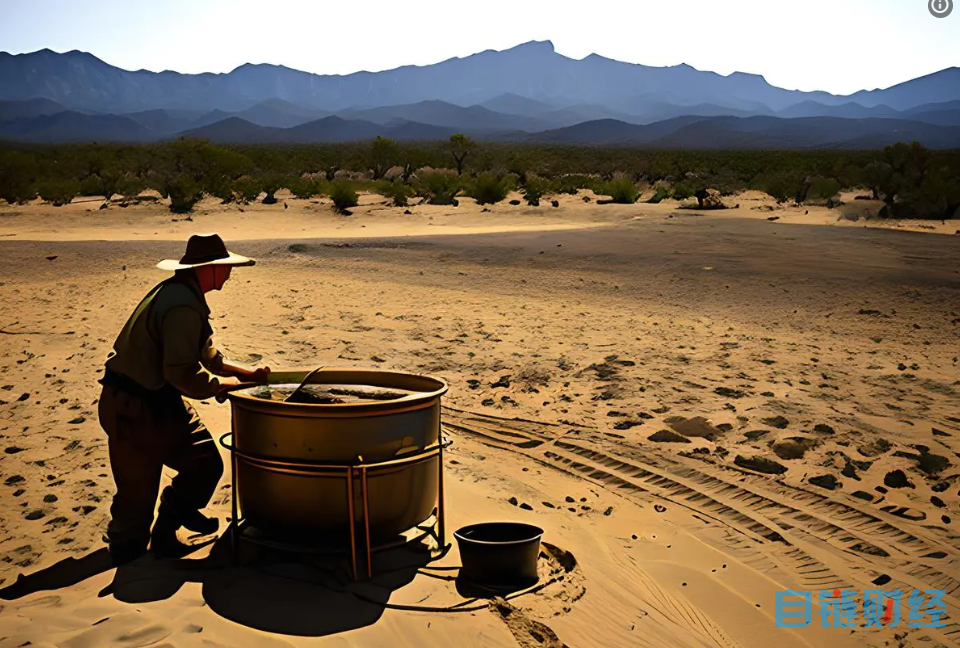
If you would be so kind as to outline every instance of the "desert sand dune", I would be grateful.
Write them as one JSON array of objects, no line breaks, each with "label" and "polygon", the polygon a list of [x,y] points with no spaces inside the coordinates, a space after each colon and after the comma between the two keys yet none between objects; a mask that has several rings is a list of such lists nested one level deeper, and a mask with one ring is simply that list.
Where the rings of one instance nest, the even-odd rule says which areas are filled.
[{"label": "desert sand dune", "polygon": [[[939,236],[915,226],[866,228],[825,208],[779,208],[768,199],[745,195],[739,209],[711,213],[675,209],[677,204],[601,206],[565,196],[560,207],[411,207],[409,216],[369,195],[351,217],[335,216],[323,202],[239,208],[204,203],[190,221],[148,205],[96,210],[99,205],[0,207],[0,589],[0,646],[425,646],[952,646],[960,644],[954,610],[960,601],[960,551],[957,540],[960,436],[960,237],[938,222]],[[394,570],[370,583],[350,584],[342,565],[331,570],[280,563],[229,566],[223,539],[180,562],[143,559],[117,570],[107,569],[102,542],[113,486],[95,410],[101,364],[132,305],[165,274],[152,268],[157,259],[179,255],[187,235],[217,230],[236,251],[259,259],[256,268],[239,268],[221,293],[209,295],[218,344],[230,358],[278,367],[359,366],[428,373],[450,382],[442,422],[454,444],[446,456],[448,528],[495,518],[527,521],[545,528],[540,590],[505,602],[474,599],[456,588],[457,549],[421,569],[418,555],[384,555],[380,566]],[[774,628],[774,594],[782,590],[856,589],[885,589],[944,588],[948,615],[943,629],[821,629],[818,608],[808,629]],[[229,430],[229,407],[211,400],[197,405],[211,431]],[[210,508],[223,519],[230,513],[227,475]]]}]

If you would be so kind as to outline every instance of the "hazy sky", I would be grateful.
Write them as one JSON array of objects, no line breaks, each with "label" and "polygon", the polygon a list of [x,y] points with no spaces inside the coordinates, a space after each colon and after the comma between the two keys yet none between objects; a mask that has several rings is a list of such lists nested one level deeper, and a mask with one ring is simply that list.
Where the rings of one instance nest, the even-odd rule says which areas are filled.
[{"label": "hazy sky", "polygon": [[121,68],[186,72],[227,72],[244,63],[273,63],[316,73],[337,74],[427,64],[488,49],[505,49],[530,40],[552,40],[557,52],[576,59],[594,53],[624,61],[656,66],[683,64],[724,74],[739,71],[761,74],[771,83],[785,88],[843,93],[888,86],[960,63],[960,8],[942,20],[929,15],[925,0],[650,0],[573,2],[569,0],[480,0],[468,3],[451,0],[396,1],[331,0],[0,0],[0,50],[17,53],[46,48],[61,52],[78,48]]}]

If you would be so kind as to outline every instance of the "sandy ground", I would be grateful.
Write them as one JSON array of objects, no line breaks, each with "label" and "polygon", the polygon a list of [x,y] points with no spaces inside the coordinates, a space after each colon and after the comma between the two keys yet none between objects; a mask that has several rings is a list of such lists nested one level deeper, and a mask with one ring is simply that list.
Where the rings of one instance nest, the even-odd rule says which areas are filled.
[{"label": "sandy ground", "polygon": [[[742,194],[739,209],[708,213],[662,205],[600,206],[566,195],[559,206],[411,207],[409,216],[369,195],[351,217],[334,215],[323,201],[233,208],[204,202],[189,221],[148,205],[96,210],[99,202],[0,208],[0,589],[0,648],[19,646],[523,646],[952,646],[960,644],[954,610],[960,599],[958,460],[960,429],[960,238],[950,224],[868,223],[841,218],[853,208],[782,208],[763,196]],[[144,558],[117,571],[106,567],[101,539],[113,490],[103,435],[96,422],[97,376],[118,329],[143,293],[163,276],[152,264],[179,255],[189,233],[218,230],[236,251],[258,258],[258,267],[238,269],[222,292],[209,296],[219,346],[233,359],[279,367],[348,366],[385,368],[437,375],[450,383],[443,422],[454,442],[445,463],[449,528],[494,518],[527,521],[544,527],[543,588],[499,605],[461,593],[449,577],[460,563],[456,548],[426,568],[400,568],[367,584],[351,585],[325,571],[284,561],[228,566],[223,540],[179,562]],[[882,586],[883,590],[946,589],[947,628],[821,629],[818,605],[805,629],[775,629],[774,594],[781,590],[862,590]],[[211,431],[229,430],[229,407],[212,401],[197,404]],[[224,519],[229,515],[229,481],[226,477],[209,510]],[[403,606],[446,608],[467,602],[459,612],[396,609]]]}]

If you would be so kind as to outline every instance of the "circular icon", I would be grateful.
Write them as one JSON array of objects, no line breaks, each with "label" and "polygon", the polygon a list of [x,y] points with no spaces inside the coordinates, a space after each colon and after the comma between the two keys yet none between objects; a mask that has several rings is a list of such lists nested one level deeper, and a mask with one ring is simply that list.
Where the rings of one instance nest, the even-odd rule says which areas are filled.
[{"label": "circular icon", "polygon": [[953,0],[928,0],[928,10],[934,17],[943,18],[949,16],[953,9]]}]

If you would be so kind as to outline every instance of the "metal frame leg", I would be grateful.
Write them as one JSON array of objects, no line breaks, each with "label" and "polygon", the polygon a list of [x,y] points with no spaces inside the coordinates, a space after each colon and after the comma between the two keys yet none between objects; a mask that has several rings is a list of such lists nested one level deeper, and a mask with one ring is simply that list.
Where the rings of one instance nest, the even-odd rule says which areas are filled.
[{"label": "metal frame leg", "polygon": [[372,568],[371,545],[369,517],[368,496],[367,469],[365,466],[361,469],[362,475],[361,479],[364,519],[367,568],[368,578],[372,578]]},{"label": "metal frame leg", "polygon": [[437,520],[439,549],[441,550],[446,546],[445,525],[444,486],[443,485],[443,447],[444,449],[442,423],[438,418],[438,441],[439,445],[438,456],[438,495]]},{"label": "metal frame leg", "polygon": [[354,507],[353,484],[353,467],[348,465],[347,470],[348,476],[347,493],[350,524],[351,562],[354,582],[358,579],[357,570],[356,542],[355,533],[355,518]]},{"label": "metal frame leg", "polygon": [[234,563],[237,559],[239,525],[238,510],[237,471],[237,462],[235,454],[231,448],[231,511],[230,534],[231,558]]}]

